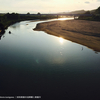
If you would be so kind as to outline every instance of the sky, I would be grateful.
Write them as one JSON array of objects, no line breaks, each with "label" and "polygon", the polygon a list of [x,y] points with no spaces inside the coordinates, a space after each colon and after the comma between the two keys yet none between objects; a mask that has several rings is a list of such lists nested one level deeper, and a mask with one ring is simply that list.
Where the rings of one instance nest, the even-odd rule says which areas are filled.
[{"label": "sky", "polygon": [[6,13],[10,12],[9,13],[13,12],[20,13],[29,13],[27,12],[34,13],[39,13],[37,12],[44,13],[49,13],[62,12],[66,12],[78,10],[90,10],[97,9],[100,5],[100,0],[0,0],[0,13]]}]

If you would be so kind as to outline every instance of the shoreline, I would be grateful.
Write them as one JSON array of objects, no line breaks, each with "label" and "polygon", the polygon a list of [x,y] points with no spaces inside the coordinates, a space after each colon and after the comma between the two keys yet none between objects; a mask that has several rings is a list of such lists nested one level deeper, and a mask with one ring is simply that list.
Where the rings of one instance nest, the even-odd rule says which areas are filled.
[{"label": "shoreline", "polygon": [[36,31],[43,31],[49,34],[64,38],[65,39],[69,40],[73,42],[77,42],[75,43],[81,44],[88,47],[89,48],[93,49],[95,51],[100,52],[100,22],[93,21],[79,20],[67,20],[63,21],[58,21],[46,22],[37,24],[36,28],[33,29]]}]

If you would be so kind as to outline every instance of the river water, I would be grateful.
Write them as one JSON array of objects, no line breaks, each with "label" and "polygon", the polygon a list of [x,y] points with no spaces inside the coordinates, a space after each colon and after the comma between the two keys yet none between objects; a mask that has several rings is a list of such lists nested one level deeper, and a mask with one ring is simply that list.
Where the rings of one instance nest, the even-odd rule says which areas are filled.
[{"label": "river water", "polygon": [[[46,100],[50,99],[55,98],[63,100],[63,99],[74,100],[76,99],[85,100],[93,99],[98,100],[100,99],[99,95],[100,91],[100,53],[92,50],[84,46],[64,39],[60,37],[53,36],[41,31],[33,31],[33,30],[36,26],[37,23],[45,22],[47,21],[23,21],[9,26],[5,33],[1,38],[0,43],[0,95],[3,96],[23,96],[41,96],[41,98],[46,98]],[[58,19],[62,21],[65,19]],[[9,31],[11,31],[11,34],[9,34]],[[49,21],[54,21],[52,20],[46,20]]]}]

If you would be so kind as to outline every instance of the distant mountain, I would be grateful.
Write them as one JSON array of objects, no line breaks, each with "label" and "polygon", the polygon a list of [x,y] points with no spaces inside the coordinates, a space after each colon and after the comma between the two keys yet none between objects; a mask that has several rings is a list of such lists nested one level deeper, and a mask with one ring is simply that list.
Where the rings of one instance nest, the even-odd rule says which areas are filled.
[{"label": "distant mountain", "polygon": [[77,11],[65,12],[61,12],[58,14],[82,14],[86,12],[85,10],[77,10]]},{"label": "distant mountain", "polygon": [[[88,11],[89,11],[88,9],[87,11],[83,10],[77,10],[77,11],[65,12],[61,12],[57,14],[83,14],[87,12]],[[90,10],[90,12],[90,13],[94,13],[96,10],[95,8],[94,10]]]},{"label": "distant mountain", "polygon": [[75,11],[69,12],[69,14],[82,14],[86,12],[85,10],[79,10]]}]

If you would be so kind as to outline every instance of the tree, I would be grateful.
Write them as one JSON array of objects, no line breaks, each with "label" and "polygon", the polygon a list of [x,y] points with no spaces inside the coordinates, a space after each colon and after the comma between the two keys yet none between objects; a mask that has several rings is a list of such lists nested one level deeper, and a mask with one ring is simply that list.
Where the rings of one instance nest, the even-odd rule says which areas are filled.
[{"label": "tree", "polygon": [[4,18],[10,20],[14,20],[19,19],[19,14],[15,13],[11,13],[11,14],[8,13],[4,15]]},{"label": "tree", "polygon": [[0,30],[4,31],[2,30],[4,30],[4,26],[1,22],[0,25]]},{"label": "tree", "polygon": [[90,11],[88,11],[84,14],[91,14]]},{"label": "tree", "polygon": [[39,11],[37,14],[40,19],[41,19],[41,13]]},{"label": "tree", "polygon": [[40,11],[39,13],[38,11],[37,15],[41,15]]},{"label": "tree", "polygon": [[97,13],[95,14],[100,14],[100,7],[98,7],[95,12]]},{"label": "tree", "polygon": [[27,14],[28,15],[30,15],[29,11]]}]

